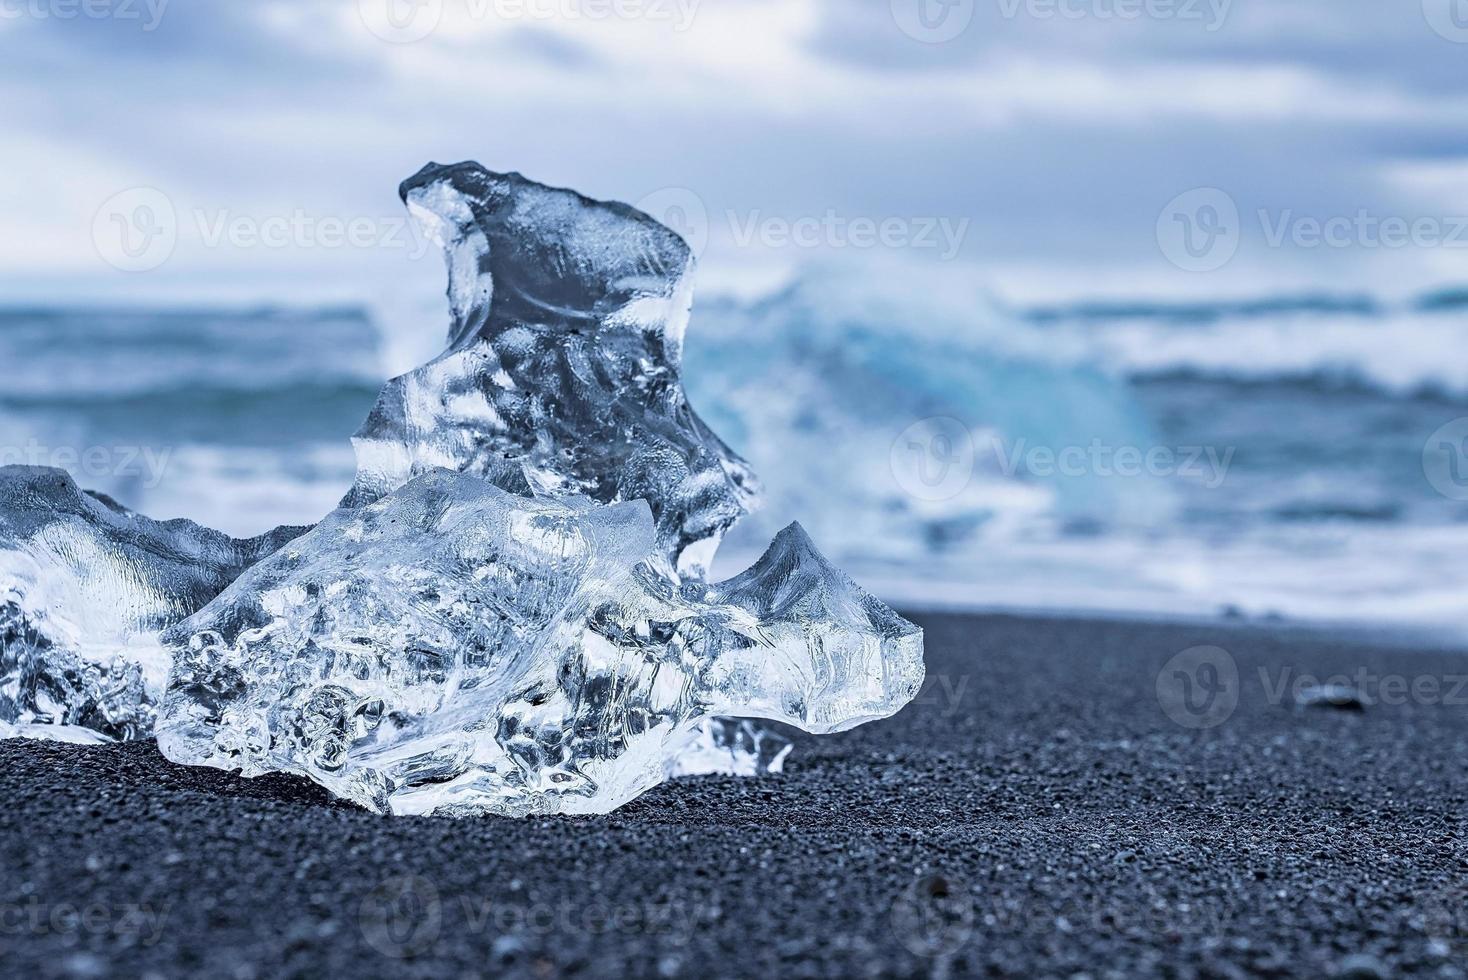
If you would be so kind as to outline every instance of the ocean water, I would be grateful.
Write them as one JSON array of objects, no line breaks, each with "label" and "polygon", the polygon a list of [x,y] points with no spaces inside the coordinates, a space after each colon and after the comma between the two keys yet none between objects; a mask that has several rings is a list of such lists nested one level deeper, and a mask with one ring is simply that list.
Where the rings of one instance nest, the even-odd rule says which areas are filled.
[{"label": "ocean water", "polygon": [[[912,607],[1090,609],[1456,626],[1468,581],[1461,557],[1468,542],[1468,421],[1468,361],[1449,356],[1468,325],[1468,297],[1448,293],[1395,304],[1364,297],[1310,297],[1181,306],[1144,303],[1010,310],[976,289],[813,274],[760,300],[703,299],[696,305],[685,348],[685,381],[696,408],[758,469],[768,504],[731,536],[720,556],[720,572],[738,571],[782,525],[797,517],[830,555],[885,598]],[[321,518],[352,482],[351,436],[404,349],[431,349],[447,318],[386,316],[367,309],[57,309],[0,309],[0,461],[56,465],[150,517],[188,517],[239,535]]]}]

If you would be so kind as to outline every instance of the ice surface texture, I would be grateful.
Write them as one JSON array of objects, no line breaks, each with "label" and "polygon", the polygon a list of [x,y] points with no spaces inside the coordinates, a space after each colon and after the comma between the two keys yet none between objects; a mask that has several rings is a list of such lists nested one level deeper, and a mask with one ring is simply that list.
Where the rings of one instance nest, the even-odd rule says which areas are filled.
[{"label": "ice surface texture", "polygon": [[446,250],[452,318],[448,350],[434,361],[390,383],[355,438],[359,467],[355,486],[343,503],[352,507],[375,500],[421,473],[440,467],[471,473],[516,494],[585,495],[603,504],[645,499],[653,512],[659,553],[684,577],[703,578],[724,531],[749,509],[757,487],[748,466],[707,428],[687,403],[680,377],[682,345],[692,299],[692,254],[680,235],[627,205],[600,202],[467,162],[450,166],[431,164],[403,184],[399,192],[422,228]]},{"label": "ice surface texture", "polygon": [[828,564],[796,524],[779,534],[760,563],[725,583],[678,586],[661,571],[659,530],[644,501],[605,505],[578,498],[540,500],[509,494],[476,477],[441,470],[427,473],[370,505],[336,512],[313,530],[247,571],[213,603],[164,634],[176,662],[157,728],[161,750],[174,761],[261,772],[294,771],[372,809],[396,813],[605,813],[680,771],[680,754],[694,772],[716,733],[739,735],[737,728],[698,730],[701,720],[719,715],[772,719],[820,734],[893,714],[916,694],[923,677],[921,633]]},{"label": "ice surface texture", "polygon": [[0,469],[0,733],[76,739],[147,737],[168,674],[169,660],[155,634],[204,606],[249,565],[302,531],[285,527],[252,540],[237,540],[185,520],[158,522],[133,513],[105,497],[83,493],[63,470],[9,465]]}]

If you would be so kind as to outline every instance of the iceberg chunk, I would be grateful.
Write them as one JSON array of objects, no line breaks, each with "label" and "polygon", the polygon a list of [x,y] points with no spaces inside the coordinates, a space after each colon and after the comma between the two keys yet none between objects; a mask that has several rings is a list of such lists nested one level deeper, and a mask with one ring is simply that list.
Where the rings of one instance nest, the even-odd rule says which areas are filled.
[{"label": "iceberg chunk", "polygon": [[[400,194],[424,234],[444,249],[451,319],[446,352],[432,362],[388,384],[354,440],[360,467],[345,507],[369,502],[430,468],[444,467],[477,475],[512,493],[543,496],[581,495],[604,503],[647,499],[657,525],[659,549],[671,574],[694,580],[705,578],[723,534],[758,502],[759,485],[748,465],[712,433],[688,404],[681,381],[682,345],[692,300],[693,255],[681,236],[639,211],[466,163],[449,166],[430,164],[400,186]],[[776,772],[789,750],[788,741],[743,722],[712,719],[691,736],[688,761],[676,774]]]},{"label": "iceberg chunk", "polygon": [[770,718],[822,733],[890,714],[910,698],[922,676],[921,634],[828,565],[796,524],[782,532],[758,565],[724,584],[704,582],[722,535],[756,504],[758,484],[747,467],[688,406],[679,371],[691,298],[692,254],[678,235],[637,210],[470,165],[430,165],[401,186],[403,200],[447,255],[452,325],[444,354],[387,385],[354,439],[359,468],[352,491],[316,531],[290,527],[242,542],[183,520],[158,524],[77,487],[61,472],[9,468],[0,485],[0,737],[134,738],[148,736],[173,657],[161,743],[174,759],[255,771],[298,771],[363,804],[392,812],[603,812],[672,775],[778,772],[791,743],[751,719]]},{"label": "iceberg chunk", "polygon": [[510,494],[475,476],[441,470],[425,473],[374,503],[332,514],[316,528],[247,571],[211,604],[163,635],[175,664],[157,726],[160,749],[173,761],[261,773],[278,770],[305,775],[343,797],[383,813],[506,814],[607,813],[677,772],[679,755],[700,744],[700,723],[716,716],[774,719],[816,733],[839,731],[896,712],[918,692],[923,676],[921,633],[825,562],[797,525],[782,531],[759,564],[719,585],[679,584],[662,573],[658,527],[644,501],[601,505],[581,498],[537,499]]},{"label": "iceberg chunk", "polygon": [[345,507],[372,502],[424,472],[443,467],[479,476],[510,492],[528,495],[580,495],[605,504],[645,499],[652,510],[659,552],[682,577],[703,578],[725,530],[752,508],[758,485],[748,466],[703,423],[687,402],[680,376],[683,339],[692,299],[692,253],[679,234],[627,205],[597,201],[468,162],[449,166],[431,164],[401,185],[400,194],[426,234],[444,247],[452,322],[444,354],[388,384],[354,439],[359,470]]},{"label": "iceberg chunk", "polygon": [[105,496],[83,493],[64,471],[42,467],[0,466],[0,691],[0,737],[18,735],[71,740],[130,739],[149,736],[170,665],[167,653],[157,644],[157,633],[203,607],[249,565],[302,532],[300,528],[282,528],[250,540],[237,540],[186,520],[158,522],[133,513]]}]

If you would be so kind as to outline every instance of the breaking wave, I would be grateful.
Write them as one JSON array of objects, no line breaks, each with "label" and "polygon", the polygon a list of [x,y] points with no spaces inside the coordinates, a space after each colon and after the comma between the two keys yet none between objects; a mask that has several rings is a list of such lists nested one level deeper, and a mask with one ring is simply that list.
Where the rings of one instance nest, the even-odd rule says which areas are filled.
[{"label": "breaking wave", "polygon": [[1081,338],[1057,345],[1044,329],[1009,314],[981,291],[940,283],[886,282],[825,274],[810,277],[753,304],[727,301],[699,304],[685,351],[685,381],[694,404],[717,432],[749,458],[767,486],[767,504],[729,543],[733,549],[763,539],[798,513],[819,541],[844,557],[884,553],[893,558],[957,551],[981,536],[1009,533],[1034,520],[1136,522],[1169,511],[1171,494],[1161,480],[1046,479],[1017,462],[1038,448],[1147,446],[1156,441],[1148,421],[1122,378],[1100,367]]},{"label": "breaking wave", "polygon": [[1397,396],[1468,398],[1468,361],[1442,356],[1468,339],[1468,302],[1455,301],[1454,294],[1442,294],[1392,306],[1365,299],[1282,299],[1252,303],[1166,306],[1090,306],[1032,311],[1027,318],[1071,343],[1083,338],[1091,343],[1105,366],[1133,377],[1188,376],[1246,383],[1297,383],[1329,388],[1366,388]]},{"label": "breaking wave", "polygon": [[[1424,617],[1468,586],[1451,545],[1466,527],[1458,506],[1423,481],[1423,447],[1429,433],[1468,410],[1468,362],[1448,356],[1468,329],[1468,293],[1444,293],[1411,302],[1324,296],[1194,305],[1143,303],[1013,309],[973,286],[911,274],[852,276],[816,270],[754,301],[700,296],[685,343],[685,380],[692,402],[716,432],[750,460],[768,490],[764,509],[735,530],[720,557],[731,571],[796,515],[826,552],[906,604],[1236,607],[1258,612]],[[440,344],[447,321],[441,303],[430,309],[0,310],[0,362],[15,366],[0,389],[0,462],[36,462],[70,468],[80,482],[159,518],[186,516],[237,535],[318,519],[351,483],[354,465],[348,437],[367,413],[381,384]],[[1116,453],[1153,450],[1149,465],[1120,473]],[[101,447],[100,465],[89,469],[78,453]]]}]

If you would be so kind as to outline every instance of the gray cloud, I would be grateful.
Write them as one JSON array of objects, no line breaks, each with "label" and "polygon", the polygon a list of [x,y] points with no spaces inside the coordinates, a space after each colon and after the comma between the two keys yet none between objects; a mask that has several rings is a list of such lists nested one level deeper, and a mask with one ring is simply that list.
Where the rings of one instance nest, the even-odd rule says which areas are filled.
[{"label": "gray cloud", "polygon": [[[1287,207],[1303,213],[1402,212],[1425,207],[1382,179],[1397,162],[1468,160],[1459,78],[1468,48],[1433,33],[1415,2],[1385,5],[1373,0],[1234,0],[1218,30],[1179,20],[1053,19],[1004,12],[1021,0],[977,0],[972,24],[947,44],[922,44],[899,30],[889,0],[823,0],[792,34],[729,38],[720,49],[738,54],[727,64],[665,62],[681,45],[721,43],[712,0],[707,0],[687,35],[654,26],[513,24],[485,34],[440,34],[416,46],[385,45],[327,4],[171,4],[155,32],[116,21],[29,19],[0,24],[0,76],[8,95],[0,116],[14,143],[5,151],[12,181],[65,164],[180,191],[181,199],[237,208],[313,208],[334,213],[394,214],[396,182],[428,159],[472,159],[628,201],[669,186],[693,188],[717,221],[727,214],[947,217],[970,220],[961,266],[1005,289],[1010,264],[1046,268],[1061,292],[1087,267],[1123,263],[1164,276],[1152,230],[1160,208],[1175,194],[1199,185],[1224,188],[1244,210]],[[1341,277],[1341,255],[1269,256],[1304,285]],[[767,256],[715,245],[705,262],[715,276]],[[43,214],[90,214],[97,202],[79,198],[37,204]],[[1209,80],[1197,106],[1175,94],[1204,74]],[[1215,289],[1215,280],[1177,278],[1181,288]],[[318,255],[289,256],[309,268]],[[773,9],[751,0],[741,10]]]}]

